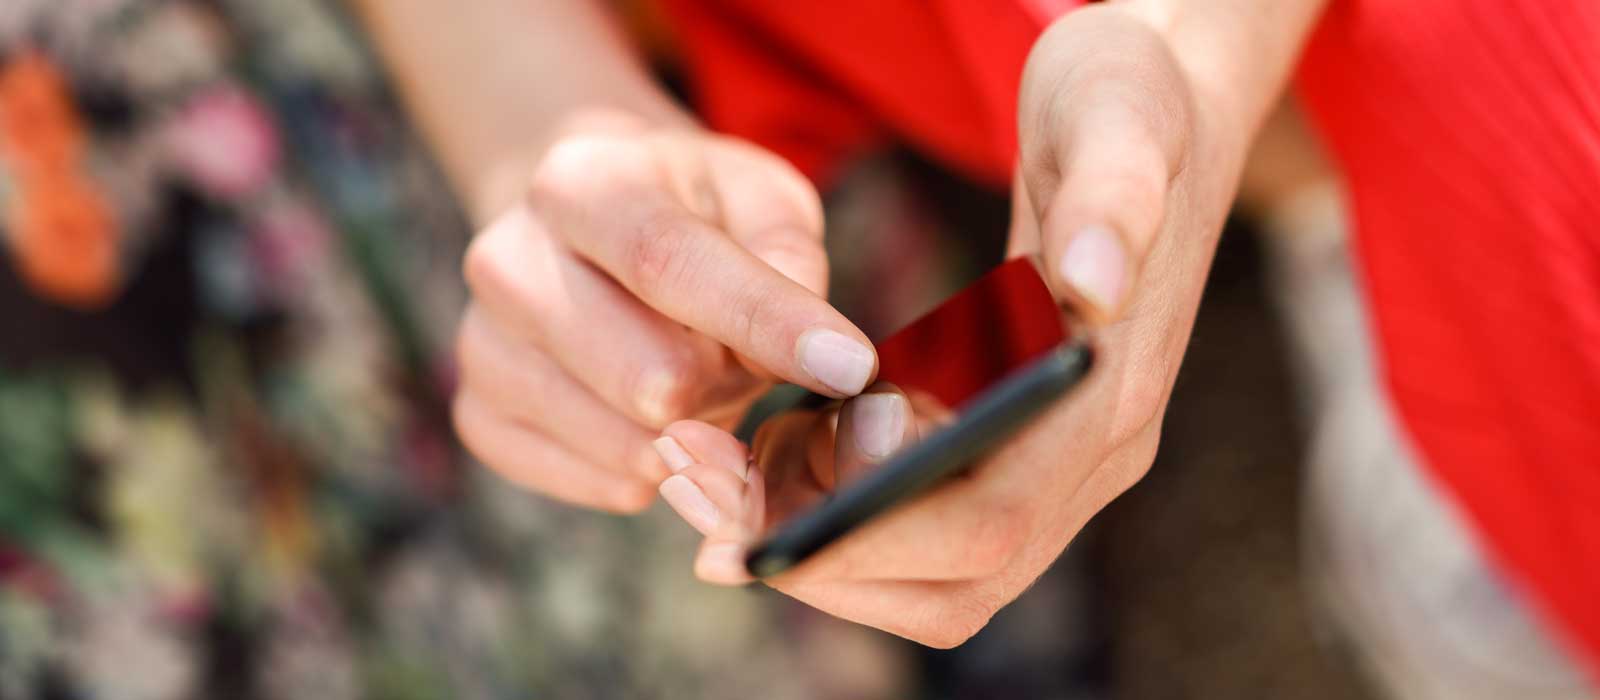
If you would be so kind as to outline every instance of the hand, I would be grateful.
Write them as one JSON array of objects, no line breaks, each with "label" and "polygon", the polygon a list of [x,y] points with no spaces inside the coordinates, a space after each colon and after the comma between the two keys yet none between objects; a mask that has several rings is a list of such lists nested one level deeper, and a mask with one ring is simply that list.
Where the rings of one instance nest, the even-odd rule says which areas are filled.
[{"label": "hand", "polygon": [[[1196,85],[1155,26],[1120,4],[1095,6],[1066,15],[1041,38],[1028,61],[1020,102],[1021,148],[1011,249],[1014,254],[1041,253],[1051,286],[1067,308],[1097,328],[1097,365],[1083,385],[1026,431],[962,476],[875,520],[768,584],[819,609],[933,646],[953,647],[971,636],[1046,569],[1090,517],[1147,473],[1155,454],[1161,419],[1185,347],[1213,249],[1240,170],[1250,127],[1225,119],[1197,98]],[[748,581],[740,562],[753,539],[927,429],[925,412],[893,387],[878,385],[839,408],[836,429],[828,412],[788,414],[771,420],[752,445],[754,459],[727,432],[693,420],[671,425],[658,445],[677,474],[662,485],[668,501],[707,537],[694,563],[697,576],[728,584]]]},{"label": "hand", "polygon": [[533,168],[525,204],[503,215],[478,235],[465,256],[465,273],[473,295],[457,337],[462,383],[453,408],[457,429],[468,449],[512,481],[560,499],[622,513],[647,508],[667,470],[649,446],[655,432],[675,420],[695,416],[718,424],[736,415],[774,376],[838,398],[855,395],[876,375],[876,356],[865,336],[824,300],[828,269],[821,244],[822,218],[818,196],[806,180],[779,158],[742,142],[683,127],[658,128],[625,114],[585,114],[564,131]]}]

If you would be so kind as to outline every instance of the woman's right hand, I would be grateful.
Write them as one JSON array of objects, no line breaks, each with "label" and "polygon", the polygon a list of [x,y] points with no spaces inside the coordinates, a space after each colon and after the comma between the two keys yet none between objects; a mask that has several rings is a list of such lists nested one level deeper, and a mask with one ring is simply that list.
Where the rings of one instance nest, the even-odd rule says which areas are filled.
[{"label": "woman's right hand", "polygon": [[782,159],[747,143],[687,127],[658,127],[623,112],[597,112],[575,117],[530,169],[524,200],[481,231],[467,251],[464,268],[472,295],[457,337],[461,382],[454,404],[455,425],[466,446],[482,461],[520,485],[566,501],[617,512],[636,512],[648,506],[669,471],[649,445],[662,427],[690,416],[726,425],[775,377],[836,398],[857,395],[877,374],[877,357],[865,335],[828,304],[821,205],[813,186]]}]

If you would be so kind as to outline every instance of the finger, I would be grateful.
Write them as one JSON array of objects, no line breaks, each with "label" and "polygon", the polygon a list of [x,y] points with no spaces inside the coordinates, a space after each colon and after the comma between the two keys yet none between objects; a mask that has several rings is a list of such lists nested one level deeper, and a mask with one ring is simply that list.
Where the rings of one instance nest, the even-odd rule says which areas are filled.
[{"label": "finger", "polygon": [[522,428],[509,418],[495,411],[470,391],[464,391],[456,397],[453,413],[457,431],[466,447],[484,463],[509,480],[521,486],[564,501],[620,513],[636,513],[648,507],[655,497],[652,485],[637,477],[626,476],[592,465],[577,457],[552,440],[536,432]]},{"label": "finger", "polygon": [[746,503],[747,483],[737,475],[725,468],[701,464],[692,464],[680,470],[661,483],[659,491],[668,504],[693,527],[703,535],[739,542],[745,541],[752,534],[754,527],[748,525],[751,510]]},{"label": "finger", "polygon": [[[1035,75],[1023,97],[1023,113],[1037,116],[1023,119],[1021,172],[1030,202],[1018,208],[1036,211],[1048,275],[1059,296],[1076,307],[1090,322],[1105,323],[1119,317],[1163,219],[1170,182],[1184,166],[1192,111],[1179,72],[1171,62],[1127,60],[1102,52],[1070,59],[1063,57],[1028,68]],[[1039,76],[1057,73],[1054,80]]]},{"label": "finger", "polygon": [[722,232],[709,225],[635,171],[607,168],[608,161],[634,157],[602,143],[551,151],[533,190],[538,210],[551,213],[553,233],[660,313],[702,332],[782,378],[835,397],[854,395],[866,386],[876,371],[876,355],[866,337],[821,297],[773,269]]},{"label": "finger", "polygon": [[1038,516],[1037,507],[1030,500],[998,497],[986,491],[986,484],[978,480],[956,478],[919,498],[883,513],[817,553],[799,565],[772,579],[778,582],[896,580],[939,581],[971,580],[992,576],[1008,567],[1029,539]]},{"label": "finger", "polygon": [[1048,201],[1041,228],[1044,259],[1053,262],[1056,286],[1092,322],[1108,322],[1118,318],[1163,220],[1169,175],[1165,156],[1142,130],[1124,125],[1108,125],[1103,118],[1094,117],[1072,131],[1074,141],[1064,162],[1061,185]]},{"label": "finger", "polygon": [[742,443],[721,428],[699,421],[680,421],[669,426],[653,445],[674,475],[662,483],[660,491],[666,501],[689,523],[706,536],[741,543],[751,540],[759,530],[764,510],[761,500],[751,497],[748,453]]},{"label": "finger", "polygon": [[[662,495],[698,530],[714,539],[748,547],[768,526],[771,517],[781,518],[816,505],[824,493],[813,478],[816,468],[808,462],[816,457],[811,445],[820,434],[832,432],[827,412],[793,411],[771,418],[756,435],[761,470],[750,467],[755,461],[742,444],[723,429],[698,421],[683,421],[670,425],[655,445],[665,462],[677,473],[661,485]],[[832,450],[830,437],[825,458],[831,474]]]},{"label": "finger", "polygon": [[731,586],[747,584],[755,580],[748,572],[745,561],[748,551],[748,544],[742,542],[721,540],[707,538],[702,543],[696,554],[693,567],[696,577],[706,583]]},{"label": "finger", "polygon": [[739,528],[730,528],[708,535],[701,545],[696,555],[693,568],[696,576],[704,582],[721,585],[741,585],[755,580],[750,575],[745,564],[746,555],[763,521],[762,509],[766,499],[766,486],[764,476],[759,470],[752,470],[746,486],[743,504],[746,509],[746,515]]},{"label": "finger", "polygon": [[834,466],[837,488],[845,488],[868,470],[917,438],[917,423],[907,396],[894,385],[879,381],[865,393],[844,402],[840,413],[837,436],[834,442]]},{"label": "finger", "polygon": [[868,581],[815,583],[769,582],[772,587],[804,603],[837,617],[873,627],[931,647],[949,649],[964,643],[983,628],[997,611],[1020,591],[1009,591],[1001,581],[952,582]]},{"label": "finger", "polygon": [[[726,471],[747,484],[753,484],[760,475],[762,497],[740,503],[738,521],[748,523],[748,538],[752,539],[766,528],[770,517],[779,518],[815,504],[822,494],[812,476],[806,440],[822,420],[815,412],[793,411],[770,418],[756,434],[757,453],[753,455],[727,431],[700,421],[680,421],[668,427],[656,445],[664,460],[676,471],[690,465],[703,464]],[[698,481],[697,471],[688,475],[691,480]],[[701,484],[701,488],[715,488],[714,484]]]},{"label": "finger", "polygon": [[[915,501],[881,515],[779,578],[790,581],[866,580],[961,580],[990,575],[1008,565],[1032,530],[1032,501],[993,479],[954,479]],[[752,536],[816,506],[832,484],[817,475],[834,473],[837,453],[848,448],[834,446],[855,437],[846,423],[860,423],[860,415],[840,417],[838,438],[834,437],[828,413],[794,411],[770,418],[757,433],[751,469],[745,472],[747,482],[763,476],[764,501],[765,518],[753,518]],[[731,435],[702,423],[685,420],[668,428],[687,454],[667,458],[668,464],[704,460],[736,475],[744,468],[742,447]],[[908,414],[900,424],[902,440],[915,439],[916,429]],[[892,385],[875,385],[893,403],[907,401]],[[717,484],[697,483],[706,499]],[[698,470],[686,473],[686,478],[698,482]],[[739,582],[737,578],[724,577],[713,582]],[[728,567],[712,564],[708,570],[723,571]],[[871,461],[860,457],[846,457],[865,464]],[[687,493],[687,484],[672,487]]]},{"label": "finger", "polygon": [[671,474],[651,446],[652,433],[615,411],[572,377],[536,346],[497,330],[476,304],[469,306],[458,333],[458,356],[462,385],[517,422],[556,440],[565,448],[589,463],[656,483]]},{"label": "finger", "polygon": [[806,447],[804,455],[805,471],[810,477],[808,484],[825,493],[832,493],[838,486],[838,475],[835,456],[841,408],[841,403],[835,403],[822,409],[801,435],[798,431],[791,439],[803,440]]},{"label": "finger", "polygon": [[[742,585],[753,580],[744,564],[746,555],[759,533],[762,522],[766,490],[764,475],[758,470],[751,470],[748,482],[742,482],[743,491],[736,501],[724,493],[709,497],[716,506],[723,509],[718,522],[712,527],[701,531],[707,535],[695,557],[694,566],[695,575],[704,582],[721,585]],[[686,477],[699,478],[701,469],[714,470],[726,475],[726,470],[702,465],[695,465],[682,472]],[[741,512],[742,516],[731,515],[734,511]]]},{"label": "finger", "polygon": [[1041,526],[1056,536],[1034,538],[1024,545],[1011,566],[1018,571],[1041,572],[1050,566],[1091,519],[1145,475],[1151,466],[1159,440],[1159,424],[1151,424],[1136,437],[1122,444],[1087,474],[1060,506],[1049,512]]},{"label": "finger", "polygon": [[828,492],[833,470],[833,457],[831,416],[837,416],[833,411],[792,410],[770,418],[758,429],[752,441],[751,473],[760,473],[764,478],[766,493],[766,518],[763,523],[766,530],[800,513],[815,507]]},{"label": "finger", "polygon": [[928,434],[935,430],[941,429],[953,423],[957,417],[954,409],[929,392],[918,390],[914,390],[906,395],[910,402],[912,413],[916,420],[916,426],[918,434]]},{"label": "finger", "polygon": [[826,296],[829,270],[823,242],[823,218],[821,202],[814,187],[785,160],[758,147],[731,139],[724,139],[710,151],[708,172],[720,196],[722,224],[730,235],[760,260],[818,296]]},{"label": "finger", "polygon": [[523,206],[501,217],[476,237],[466,257],[465,271],[475,299],[502,330],[546,349],[552,358],[608,405],[642,425],[657,429],[725,396],[746,392],[753,380],[731,365],[721,348],[644,306],[603,274],[575,257],[552,238],[530,210]]},{"label": "finger", "polygon": [[675,472],[691,464],[705,464],[723,468],[745,480],[749,464],[749,453],[743,444],[727,431],[705,422],[694,420],[685,420],[673,423],[664,429],[661,437],[654,441],[654,446],[667,466]]}]

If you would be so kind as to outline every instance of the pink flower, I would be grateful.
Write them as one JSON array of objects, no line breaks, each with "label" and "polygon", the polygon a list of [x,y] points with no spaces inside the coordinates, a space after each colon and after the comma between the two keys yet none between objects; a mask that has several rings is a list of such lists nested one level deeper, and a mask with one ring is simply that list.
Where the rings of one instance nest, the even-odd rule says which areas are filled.
[{"label": "pink flower", "polygon": [[181,172],[210,194],[223,198],[234,199],[254,193],[264,186],[279,163],[281,152],[278,136],[271,120],[253,96],[235,86],[221,86],[196,94],[167,126],[166,136],[174,162]]}]

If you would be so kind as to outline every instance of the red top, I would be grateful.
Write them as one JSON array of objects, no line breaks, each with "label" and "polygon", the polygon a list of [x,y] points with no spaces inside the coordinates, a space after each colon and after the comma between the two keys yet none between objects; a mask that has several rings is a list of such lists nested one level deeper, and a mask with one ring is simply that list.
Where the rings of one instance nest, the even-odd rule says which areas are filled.
[{"label": "red top", "polygon": [[1519,579],[1539,607],[1587,653],[1591,670],[1600,669],[1600,3],[1593,0],[1368,0],[1335,3],[1312,42],[1301,73],[1301,90],[1348,182],[1358,252],[1390,393],[1410,436],[1433,474],[1456,496],[1492,556]]},{"label": "red top", "polygon": [[[1302,74],[1302,91],[1348,181],[1358,249],[1388,386],[1402,421],[1432,473],[1455,494],[1492,555],[1528,590],[1540,609],[1600,668],[1600,4],[1592,0],[1336,0],[1309,48]],[[822,183],[850,156],[887,138],[905,141],[986,183],[1007,186],[1015,151],[1015,97],[1026,50],[1051,17],[1077,3],[1072,0],[910,0],[775,2],[763,0],[664,0],[679,31],[703,114],[714,126],[771,147]]]}]

